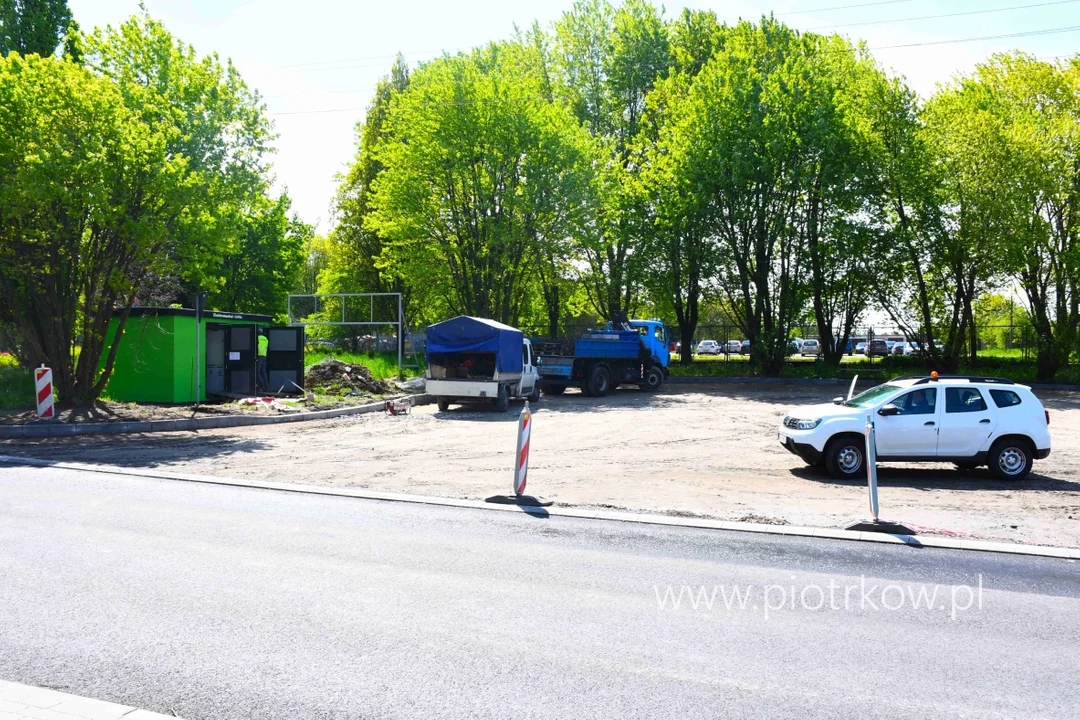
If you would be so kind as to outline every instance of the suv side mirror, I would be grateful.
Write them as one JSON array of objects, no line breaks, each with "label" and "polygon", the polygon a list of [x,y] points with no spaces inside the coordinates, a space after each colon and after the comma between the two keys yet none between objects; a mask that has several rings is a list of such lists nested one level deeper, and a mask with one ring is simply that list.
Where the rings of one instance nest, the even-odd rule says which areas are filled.
[{"label": "suv side mirror", "polygon": [[878,410],[878,414],[884,416],[893,416],[899,414],[899,408],[894,404],[890,403],[883,406]]},{"label": "suv side mirror", "polygon": [[832,403],[838,405],[842,405],[845,399],[845,398],[841,396],[837,396],[832,399]]}]

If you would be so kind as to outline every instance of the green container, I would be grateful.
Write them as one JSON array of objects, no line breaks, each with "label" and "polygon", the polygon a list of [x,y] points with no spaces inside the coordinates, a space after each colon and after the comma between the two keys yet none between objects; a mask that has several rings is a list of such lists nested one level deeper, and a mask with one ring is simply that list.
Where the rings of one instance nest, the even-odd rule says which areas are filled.
[{"label": "green container", "polygon": [[[167,308],[134,308],[127,319],[111,375],[104,394],[107,399],[124,402],[171,403],[190,403],[196,401],[196,370],[200,373],[201,401],[206,401],[205,367],[206,363],[206,324],[250,324],[269,325],[271,316],[220,312],[205,312],[200,326],[199,359],[196,363],[196,319],[194,310]],[[102,360],[102,368],[119,323],[119,312],[111,321]]]}]

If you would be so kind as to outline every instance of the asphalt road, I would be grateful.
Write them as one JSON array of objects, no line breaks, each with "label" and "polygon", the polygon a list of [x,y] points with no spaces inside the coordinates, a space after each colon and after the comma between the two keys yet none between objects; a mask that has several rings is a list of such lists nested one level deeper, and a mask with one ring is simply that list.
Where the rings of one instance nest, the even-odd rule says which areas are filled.
[{"label": "asphalt road", "polygon": [[[663,718],[768,716],[773,718],[1078,717],[1080,703],[1080,562],[688,529],[315,496],[58,470],[0,467],[0,677],[189,718]],[[672,605],[682,586],[720,588],[713,606]],[[911,607],[910,593],[929,592],[940,585],[933,609]]]}]

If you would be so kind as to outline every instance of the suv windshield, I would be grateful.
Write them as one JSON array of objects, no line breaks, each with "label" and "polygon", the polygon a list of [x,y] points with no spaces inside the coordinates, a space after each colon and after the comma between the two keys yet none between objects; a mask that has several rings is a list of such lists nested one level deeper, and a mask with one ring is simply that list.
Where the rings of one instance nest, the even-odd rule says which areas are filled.
[{"label": "suv windshield", "polygon": [[889,384],[884,384],[872,388],[854,397],[850,400],[843,403],[847,407],[870,407],[874,405],[883,397],[893,392],[902,389],[898,386]]}]

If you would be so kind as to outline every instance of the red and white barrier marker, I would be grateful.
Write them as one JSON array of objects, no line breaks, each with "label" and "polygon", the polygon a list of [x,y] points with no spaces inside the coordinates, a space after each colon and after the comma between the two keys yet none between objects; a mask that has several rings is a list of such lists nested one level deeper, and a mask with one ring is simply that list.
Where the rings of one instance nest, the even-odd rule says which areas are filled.
[{"label": "red and white barrier marker", "polygon": [[528,464],[529,446],[531,431],[531,413],[527,400],[519,417],[517,440],[517,449],[515,455],[514,490],[516,495],[524,494],[526,484]]},{"label": "red and white barrier marker", "polygon": [[514,457],[513,495],[497,495],[486,498],[486,502],[515,505],[523,507],[543,507],[552,505],[554,501],[524,494],[527,477],[532,425],[532,412],[527,401],[518,419],[518,426],[516,450]]},{"label": "red and white barrier marker", "polygon": [[37,404],[37,415],[41,418],[54,418],[54,412],[53,387],[52,376],[52,370],[44,366],[35,369],[35,384]]}]

